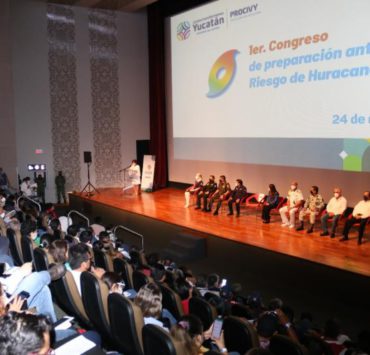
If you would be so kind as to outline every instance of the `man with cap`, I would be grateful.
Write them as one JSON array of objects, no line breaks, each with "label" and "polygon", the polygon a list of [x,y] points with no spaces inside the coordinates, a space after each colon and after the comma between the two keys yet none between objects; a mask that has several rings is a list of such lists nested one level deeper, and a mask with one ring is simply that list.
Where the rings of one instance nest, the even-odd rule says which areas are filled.
[{"label": "man with cap", "polygon": [[[289,226],[289,228],[294,228],[295,224],[295,215],[301,206],[304,200],[302,192],[298,188],[298,183],[295,181],[293,181],[288,192],[287,200],[287,204],[279,209],[279,211],[282,221],[282,227]],[[289,214],[289,221],[287,215],[287,214]]]}]

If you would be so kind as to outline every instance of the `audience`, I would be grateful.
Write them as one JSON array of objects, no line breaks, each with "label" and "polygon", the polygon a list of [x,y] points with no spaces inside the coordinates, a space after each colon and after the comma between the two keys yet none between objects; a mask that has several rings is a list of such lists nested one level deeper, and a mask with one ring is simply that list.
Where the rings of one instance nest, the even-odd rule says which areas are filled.
[{"label": "audience", "polygon": [[[195,276],[191,270],[185,266],[178,267],[173,261],[166,259],[162,260],[159,254],[154,253],[147,256],[133,247],[130,251],[130,262],[133,268],[153,277],[154,281],[143,286],[137,294],[132,290],[128,290],[121,275],[94,267],[92,260],[92,246],[109,254],[112,258],[123,257],[115,241],[97,219],[94,233],[92,228],[82,230],[76,225],[69,225],[66,236],[61,230],[59,220],[54,216],[55,210],[49,212],[53,217],[49,223],[49,214],[40,213],[25,203],[21,205],[22,210],[6,222],[4,220],[5,203],[0,195],[0,262],[6,261],[5,271],[0,277],[0,353],[13,354],[47,353],[51,347],[50,341],[51,323],[57,320],[49,286],[50,282],[64,276],[66,269],[71,271],[78,290],[81,294],[80,273],[90,271],[109,286],[110,293],[118,293],[133,300],[142,311],[145,324],[154,324],[171,331],[171,336],[183,345],[185,354],[200,354],[210,350],[223,353],[227,352],[223,337],[216,339],[211,338],[212,327],[204,332],[201,322],[197,316],[190,314],[189,303],[192,297],[202,297],[215,307],[219,315],[225,317],[232,313],[232,305],[241,304],[246,308],[245,316],[248,322],[254,326],[259,340],[259,349],[250,350],[249,354],[268,353],[271,338],[276,334],[288,336],[293,342],[305,344],[307,334],[315,334],[328,344],[334,354],[370,354],[369,332],[360,332],[357,343],[351,341],[342,331],[338,321],[334,319],[328,320],[322,330],[313,326],[312,316],[308,313],[302,314],[301,319],[295,323],[294,311],[279,298],[273,298],[265,308],[258,291],[244,297],[240,284],[235,284],[230,287],[221,287],[221,277],[216,274]],[[9,245],[6,238],[7,228],[31,240],[34,247],[42,246],[55,263],[48,271],[32,272],[32,263],[26,263],[19,267],[14,267],[9,252]],[[168,310],[163,308],[162,294],[158,284],[165,284],[179,295],[185,315],[176,321]],[[306,215],[310,216],[309,232],[313,227],[314,217],[323,206],[323,199],[318,193],[318,188],[312,186],[310,195],[299,215],[301,222]],[[334,235],[339,217],[346,209],[346,201],[341,195],[341,189],[335,188],[334,195],[327,207],[327,215],[334,218],[330,235]],[[348,220],[344,231],[346,236],[353,223],[367,219],[366,208],[368,208],[369,192],[365,191],[363,200],[355,208],[352,219]],[[302,202],[301,193],[297,188],[297,183],[292,183],[287,209],[279,211],[292,215],[291,210],[298,209]],[[18,295],[23,291],[28,292],[27,307],[36,309],[38,315],[23,314],[21,309],[24,302]],[[275,186],[270,184],[271,205],[276,206],[272,198],[278,196]],[[323,214],[322,221],[323,235],[328,235],[327,220]],[[263,220],[269,222],[269,207],[263,213]],[[220,183],[228,194],[226,179],[220,179]],[[284,214],[289,226],[295,223]],[[219,197],[223,196],[220,189]]]}]

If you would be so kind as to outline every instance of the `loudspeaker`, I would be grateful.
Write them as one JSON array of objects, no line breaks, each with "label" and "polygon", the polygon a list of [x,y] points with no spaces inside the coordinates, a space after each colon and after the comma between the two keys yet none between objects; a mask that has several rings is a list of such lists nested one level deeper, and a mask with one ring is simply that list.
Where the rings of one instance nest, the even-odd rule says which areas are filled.
[{"label": "loudspeaker", "polygon": [[92,161],[92,156],[91,151],[85,151],[84,154],[84,163],[91,163]]}]

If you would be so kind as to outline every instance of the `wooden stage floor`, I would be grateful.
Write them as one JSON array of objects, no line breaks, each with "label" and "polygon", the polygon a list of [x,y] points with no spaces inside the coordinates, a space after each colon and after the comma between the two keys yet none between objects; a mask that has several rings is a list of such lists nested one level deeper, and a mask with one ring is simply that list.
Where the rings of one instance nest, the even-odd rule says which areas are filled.
[{"label": "wooden stage floor", "polygon": [[260,217],[260,210],[256,211],[255,209],[242,207],[240,218],[234,216],[227,216],[228,210],[226,204],[218,216],[196,210],[192,206],[184,209],[184,195],[182,189],[168,188],[151,193],[143,193],[137,197],[126,193],[122,195],[121,188],[107,188],[99,189],[99,193],[89,198],[77,192],[73,195],[116,208],[187,228],[214,236],[246,244],[336,268],[363,275],[370,276],[370,231],[366,230],[362,245],[357,246],[357,231],[353,229],[348,242],[339,242],[339,233],[342,229],[342,225],[338,227],[336,238],[320,237],[320,228],[317,224],[313,234],[308,234],[282,227],[279,215],[273,215],[271,224],[262,224]]}]

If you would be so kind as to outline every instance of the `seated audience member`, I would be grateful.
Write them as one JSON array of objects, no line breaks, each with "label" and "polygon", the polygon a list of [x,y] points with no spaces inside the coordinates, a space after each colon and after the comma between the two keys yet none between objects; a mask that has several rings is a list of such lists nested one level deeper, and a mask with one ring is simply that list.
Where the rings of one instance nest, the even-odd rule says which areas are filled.
[{"label": "seated audience member", "polygon": [[187,188],[184,194],[185,196],[185,208],[188,208],[190,203],[190,197],[193,193],[196,197],[201,190],[203,186],[203,179],[201,174],[199,173],[197,173],[195,177],[195,181],[193,185],[191,187]]},{"label": "seated audience member", "polygon": [[64,266],[58,265],[54,265],[46,271],[32,272],[32,263],[25,263],[20,267],[15,267],[7,269],[1,277],[0,275],[0,282],[6,293],[3,294],[3,302],[6,306],[11,301],[12,297],[17,296],[20,292],[25,291],[29,293],[27,303],[30,308],[35,307],[40,314],[44,314],[48,316],[55,322],[56,318],[51,295],[50,290],[47,285],[52,281],[58,279],[64,275],[65,271]]},{"label": "seated audience member", "polygon": [[358,232],[358,243],[360,246],[366,225],[370,216],[370,191],[365,191],[363,195],[363,200],[359,202],[355,207],[352,213],[352,217],[348,218],[345,224],[343,231],[343,238],[340,239],[340,241],[347,241],[349,232],[352,227],[356,222],[360,224]]},{"label": "seated audience member", "polygon": [[307,230],[307,233],[312,233],[313,231],[316,216],[321,212],[324,207],[324,201],[322,197],[319,193],[319,188],[316,186],[312,186],[310,190],[310,194],[308,198],[307,198],[303,207],[299,213],[299,218],[300,224],[296,230],[300,231],[304,229],[304,217],[309,215],[310,226]]},{"label": "seated audience member", "polygon": [[28,238],[32,241],[33,247],[34,248],[38,247],[40,244],[40,237],[38,236],[37,225],[35,221],[30,219],[28,219],[21,224],[21,230],[22,238]]},{"label": "seated audience member", "polygon": [[275,208],[276,208],[279,202],[279,194],[274,184],[269,184],[268,194],[264,197],[262,211],[262,219],[263,223],[270,223],[270,211]]},{"label": "seated audience member", "polygon": [[99,238],[98,242],[94,243],[93,247],[102,251],[106,253],[113,258],[123,258],[123,257],[122,253],[115,249],[113,242],[111,241],[109,233],[105,231],[101,231],[98,237]]},{"label": "seated audience member", "polygon": [[48,215],[51,221],[52,218],[53,219],[58,218],[58,215],[53,204],[51,203],[47,203],[45,207],[46,208],[46,212]]},{"label": "seated audience member", "polygon": [[90,226],[92,229],[95,237],[99,236],[100,233],[106,230],[106,229],[102,224],[102,218],[99,216],[98,216],[94,218],[94,223]]},{"label": "seated audience member", "polygon": [[52,326],[46,317],[42,315],[36,315],[21,313],[10,312],[10,313],[0,318],[0,354],[17,355],[40,354],[50,354],[50,333]]},{"label": "seated audience member", "polygon": [[[185,350],[185,354],[190,355],[198,355],[206,353],[210,350],[223,353],[224,355],[228,353],[224,342],[223,335],[218,339],[211,339],[211,328],[206,332],[204,332],[202,323],[198,317],[194,315],[187,315],[180,318],[176,325],[171,328],[171,335],[174,339],[182,344]],[[205,338],[207,341],[207,345],[211,345],[212,349],[206,348],[203,344]]]},{"label": "seated audience member", "polygon": [[187,282],[185,278],[178,278],[175,282],[175,289],[176,293],[180,296],[181,300],[182,307],[185,315],[189,315],[189,301],[192,296],[192,286]]},{"label": "seated audience member", "polygon": [[218,200],[216,209],[213,214],[214,215],[218,215],[219,208],[221,207],[222,202],[228,198],[231,192],[231,188],[229,183],[226,181],[226,177],[222,174],[219,179],[219,183],[217,187],[217,189],[212,195],[209,200],[208,209],[207,211],[212,211],[212,207],[214,202]]},{"label": "seated audience member", "polygon": [[79,236],[79,239],[81,243],[85,244],[91,248],[93,247],[93,234],[91,230],[89,229],[82,231]]},{"label": "seated audience member", "polygon": [[57,240],[52,242],[49,248],[49,252],[53,260],[56,264],[63,264],[66,268],[67,270],[71,270],[70,266],[68,262],[68,242],[65,240]]},{"label": "seated audience member", "polygon": [[341,333],[340,325],[337,319],[330,319],[325,323],[324,332],[324,337],[323,337],[325,342],[328,343],[334,355],[339,355],[343,354],[346,348],[344,344],[345,342],[349,340],[349,337]]},{"label": "seated audience member", "polygon": [[133,289],[129,289],[125,290],[125,286],[126,286],[121,276],[118,274],[114,272],[105,272],[102,276],[101,280],[107,285],[110,293],[116,293],[121,294],[128,298],[133,299],[135,298],[137,294],[135,290]]},{"label": "seated audience member", "polygon": [[265,313],[264,313],[258,318],[256,326],[259,342],[259,346],[263,349],[269,349],[270,344],[270,340],[272,336],[278,333],[279,321],[277,316],[271,312],[267,312]]},{"label": "seated audience member", "polygon": [[292,341],[298,342],[297,336],[288,318],[281,309],[277,309],[274,311],[270,311],[262,313],[258,319],[256,327],[258,336],[259,337],[260,347],[264,349],[268,349],[270,345],[270,340],[272,336],[279,333],[280,328],[284,329],[284,335],[288,336]]},{"label": "seated audience member", "polygon": [[202,210],[204,211],[208,211],[208,200],[217,189],[217,185],[215,181],[215,177],[214,175],[210,175],[207,184],[204,185],[202,189],[197,195],[197,200],[195,209],[200,209],[201,207],[201,200],[203,200],[203,206]]},{"label": "seated audience member", "polygon": [[221,281],[219,275],[215,273],[211,274],[207,277],[207,288],[204,293],[203,295],[208,292],[214,293],[215,295],[220,296],[220,290],[221,292],[220,285]]},{"label": "seated audience member", "polygon": [[33,183],[32,185],[30,177],[25,177],[22,181],[21,186],[20,184],[20,189],[24,196],[29,197],[29,198],[36,197],[36,192],[37,184]]},{"label": "seated audience member", "polygon": [[55,240],[60,239],[64,239],[65,234],[62,232],[60,220],[57,217],[56,219],[52,219],[50,222],[50,228],[51,228],[54,239]]},{"label": "seated audience member", "polygon": [[235,203],[236,211],[236,216],[239,217],[240,215],[240,204],[247,195],[247,188],[243,185],[243,181],[241,179],[237,179],[236,181],[234,190],[231,193],[230,197],[228,201],[229,212],[228,215],[233,215],[233,203]]},{"label": "seated audience member", "polygon": [[[11,311],[6,313],[0,317],[0,353],[10,355],[24,355],[37,354],[41,355],[54,354],[54,352],[51,348],[52,333],[55,333],[55,341],[62,341],[63,344],[68,343],[68,339],[72,340],[79,334],[75,328],[71,328],[60,330],[54,330],[49,320],[43,315],[37,315],[20,312],[18,308],[16,311]],[[92,346],[100,346],[101,340],[99,334],[94,331],[88,331],[80,335],[93,343]],[[58,350],[58,343],[55,343],[53,347]],[[76,349],[76,354],[80,352]]]},{"label": "seated audience member", "polygon": [[134,300],[134,303],[141,309],[144,319],[144,324],[152,324],[157,325],[165,329],[167,329],[164,324],[160,319],[162,312],[162,294],[160,288],[154,283],[149,283],[141,287]]},{"label": "seated audience member", "polygon": [[100,268],[96,268],[92,266],[92,258],[88,246],[82,243],[80,243],[70,247],[69,252],[69,264],[72,271],[71,272],[75,281],[78,290],[81,296],[81,273],[87,271],[91,271],[94,275],[100,279],[104,275],[105,270]]},{"label": "seated audience member", "polygon": [[[295,214],[299,209],[302,205],[304,199],[302,192],[298,188],[298,183],[294,181],[291,184],[290,190],[288,192],[287,201],[287,205],[280,208],[279,211],[282,221],[282,226],[289,226],[289,228],[294,228],[295,224]],[[289,214],[289,221],[287,215],[287,214]]]},{"label": "seated audience member", "polygon": [[66,237],[71,237],[67,239],[71,240],[71,242],[75,243],[79,243],[80,241],[79,236],[79,232],[80,230],[78,225],[76,224],[71,224],[67,229],[67,233]]},{"label": "seated audience member", "polygon": [[342,195],[342,190],[337,187],[334,190],[334,196],[330,199],[328,204],[326,207],[326,212],[321,218],[322,232],[320,236],[329,236],[328,227],[328,219],[332,217],[332,225],[330,235],[331,238],[334,238],[336,229],[340,216],[344,213],[347,208],[347,201]]}]

